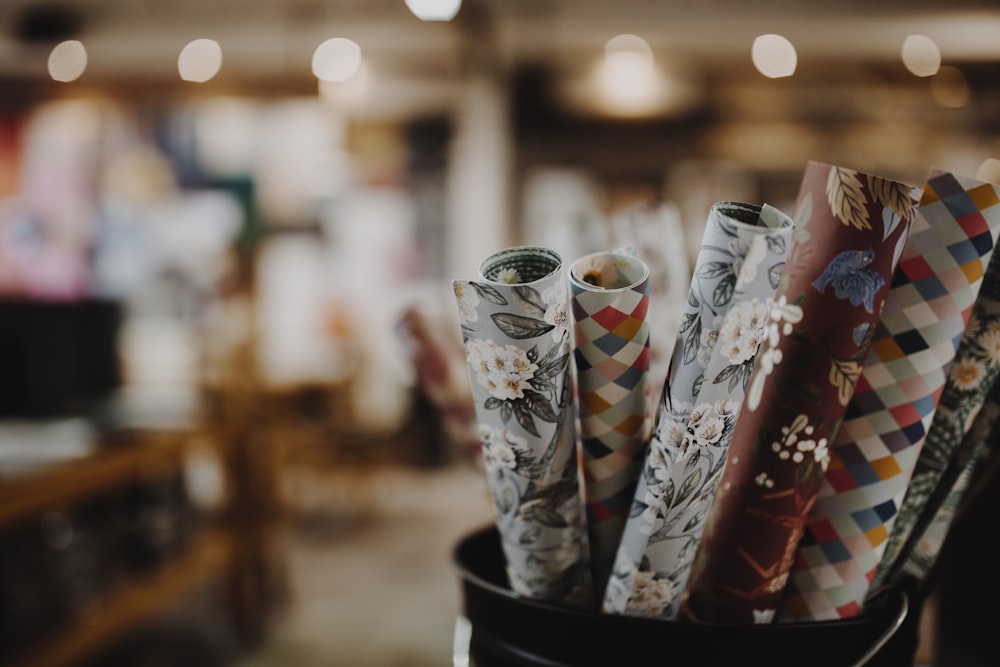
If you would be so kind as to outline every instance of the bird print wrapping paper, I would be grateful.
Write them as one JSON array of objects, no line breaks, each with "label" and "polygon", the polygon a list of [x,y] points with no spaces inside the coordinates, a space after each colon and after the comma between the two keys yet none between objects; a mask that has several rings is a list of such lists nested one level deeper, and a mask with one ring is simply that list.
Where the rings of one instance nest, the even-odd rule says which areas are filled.
[{"label": "bird print wrapping paper", "polygon": [[908,185],[840,167],[811,161],[804,172],[793,218],[796,226],[793,244],[735,431],[720,486],[682,606],[682,615],[689,620],[731,623],[766,623],[775,618],[804,527],[830,460],[829,449],[841,425],[873,337],[894,270],[904,248],[916,205]]},{"label": "bird print wrapping paper", "polygon": [[831,450],[831,460],[804,535],[783,607],[783,618],[791,620],[821,620],[857,616],[871,585],[938,405],[958,345],[978,295],[1000,231],[1000,208],[994,186],[935,170],[926,183],[905,248],[844,423]]}]

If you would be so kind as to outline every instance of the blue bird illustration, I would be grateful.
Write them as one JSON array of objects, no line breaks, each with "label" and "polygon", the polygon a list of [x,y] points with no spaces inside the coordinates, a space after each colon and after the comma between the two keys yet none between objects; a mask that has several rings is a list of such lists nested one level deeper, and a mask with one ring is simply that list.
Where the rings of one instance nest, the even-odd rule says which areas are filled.
[{"label": "blue bird illustration", "polygon": [[874,269],[868,268],[874,259],[874,251],[870,248],[863,251],[854,250],[841,252],[830,263],[819,278],[811,284],[822,294],[829,285],[833,285],[835,296],[840,299],[849,299],[850,303],[856,306],[862,303],[869,313],[873,313],[875,295],[885,283],[884,278]]}]

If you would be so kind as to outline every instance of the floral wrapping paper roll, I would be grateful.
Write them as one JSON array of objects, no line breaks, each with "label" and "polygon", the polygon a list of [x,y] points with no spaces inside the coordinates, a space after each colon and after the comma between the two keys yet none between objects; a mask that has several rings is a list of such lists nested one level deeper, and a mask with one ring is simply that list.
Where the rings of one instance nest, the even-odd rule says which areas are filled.
[{"label": "floral wrapping paper roll", "polygon": [[1000,462],[996,428],[1000,420],[1000,383],[994,383],[991,392],[969,429],[952,464],[944,473],[938,485],[926,504],[908,542],[904,547],[896,569],[922,582],[928,578],[937,561],[952,526],[962,509],[975,501],[991,479],[995,481]]},{"label": "floral wrapping paper roll", "polygon": [[715,491],[743,396],[790,243],[793,227],[790,217],[771,207],[722,201],[712,207],[693,274],[681,325],[674,345],[670,376],[662,397],[656,431],[651,440],[629,518],[615,559],[614,570],[605,592],[604,610],[613,613],[674,618]]},{"label": "floral wrapping paper roll", "polygon": [[581,258],[570,268],[571,307],[584,486],[583,491],[593,587],[601,592],[608,578],[635,489],[650,428],[651,418],[649,380],[648,267],[637,257],[617,252],[600,252]]},{"label": "floral wrapping paper roll", "polygon": [[574,605],[588,605],[590,594],[582,525],[570,366],[571,351],[567,302],[568,290],[560,255],[541,247],[514,247],[494,253],[481,263],[479,281],[453,281],[481,437],[487,482],[494,501],[497,525],[512,591],[521,596]]},{"label": "floral wrapping paper roll", "polygon": [[682,605],[682,617],[689,620],[740,624],[771,622],[775,616],[807,518],[829,462],[829,444],[836,436],[857,381],[913,217],[914,202],[910,186],[843,168],[810,161],[804,173],[796,207],[794,241],[733,438],[720,485]]},{"label": "floral wrapping paper roll", "polygon": [[831,450],[831,460],[801,542],[781,615],[782,620],[823,620],[852,617],[861,611],[936,411],[958,345],[978,295],[1000,231],[1000,199],[996,186],[935,170],[925,185],[918,210],[857,386],[842,427]]}]

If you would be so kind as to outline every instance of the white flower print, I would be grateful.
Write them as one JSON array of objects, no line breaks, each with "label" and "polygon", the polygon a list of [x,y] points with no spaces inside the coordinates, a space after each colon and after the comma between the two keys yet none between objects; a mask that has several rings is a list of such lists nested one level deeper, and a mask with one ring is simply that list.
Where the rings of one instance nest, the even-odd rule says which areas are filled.
[{"label": "white flower print", "polygon": [[497,277],[497,282],[510,285],[517,284],[522,282],[520,275],[516,269],[510,268],[505,268],[500,271]]},{"label": "white flower print", "polygon": [[755,298],[751,300],[739,302],[732,307],[720,329],[718,346],[729,362],[734,365],[742,364],[755,356],[764,338],[768,323],[768,314],[771,310],[772,300]]},{"label": "white flower print", "polygon": [[530,382],[539,366],[529,360],[525,351],[513,345],[500,346],[491,340],[470,339],[467,343],[467,360],[475,372],[477,381],[489,390],[492,396],[502,400],[523,399],[525,389],[531,389]]},{"label": "white flower print", "polygon": [[800,322],[804,314],[800,306],[787,303],[787,296],[783,295],[772,305],[770,317],[770,322],[767,327],[767,348],[760,355],[758,361],[759,367],[753,376],[746,397],[747,408],[752,411],[757,409],[760,405],[763,395],[764,386],[768,377],[781,362],[783,358],[781,350],[777,348],[782,335],[790,335],[793,330],[793,324]]},{"label": "white flower print", "polygon": [[752,610],[753,616],[753,624],[768,624],[772,623],[776,613],[776,609],[767,609],[759,610],[756,609]]},{"label": "white flower print", "polygon": [[766,488],[774,488],[774,480],[770,478],[766,472],[763,472],[755,477],[755,481],[758,486],[762,486]]},{"label": "white flower print", "polygon": [[713,322],[714,328],[705,328],[702,332],[698,351],[696,359],[700,367],[704,369],[708,367],[715,349],[719,336],[719,328],[722,324],[724,320],[723,316],[717,316]]},{"label": "white flower print", "polygon": [[516,470],[519,462],[525,460],[529,457],[529,453],[527,441],[504,428],[495,429],[487,425],[480,425],[480,435],[483,446],[483,463],[488,471],[496,471],[500,469]]},{"label": "white flower print", "polygon": [[551,333],[553,340],[558,341],[561,339],[569,324],[569,320],[566,295],[565,289],[558,285],[553,285],[545,290],[542,294],[543,303],[546,304],[546,310],[543,318],[546,323],[554,326]]},{"label": "white flower print", "polygon": [[460,316],[462,323],[469,323],[476,322],[478,318],[477,307],[480,301],[479,297],[474,288],[469,283],[455,282],[453,285],[454,292],[457,300]]},{"label": "white flower print", "polygon": [[692,413],[690,418],[687,435],[688,439],[687,446],[701,447],[716,444],[722,437],[726,425],[725,420],[717,414],[713,404],[699,404]]},{"label": "white flower print", "polygon": [[668,578],[657,578],[652,572],[644,571],[639,571],[636,576],[628,602],[628,610],[644,616],[659,616],[674,599],[676,595],[676,589],[675,582]]},{"label": "white flower print", "polygon": [[[810,424],[806,415],[800,413],[790,425],[781,428],[781,438],[771,443],[771,451],[777,454],[778,459],[799,464],[807,461],[807,456],[811,451],[813,461],[818,464],[822,472],[826,472],[829,462],[828,438],[815,439],[815,427]],[[763,484],[759,480],[757,484]]]}]

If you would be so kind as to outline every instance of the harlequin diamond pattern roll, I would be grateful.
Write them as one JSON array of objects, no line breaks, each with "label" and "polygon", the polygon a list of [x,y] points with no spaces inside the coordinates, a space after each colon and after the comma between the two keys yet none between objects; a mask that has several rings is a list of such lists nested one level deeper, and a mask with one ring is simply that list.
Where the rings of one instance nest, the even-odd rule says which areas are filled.
[{"label": "harlequin diamond pattern roll", "polygon": [[643,449],[650,428],[651,416],[649,382],[649,326],[646,318],[649,304],[649,271],[641,260],[627,254],[609,252],[590,255],[575,262],[570,272],[571,299],[584,477],[584,497],[590,546],[591,566],[595,591],[603,591],[628,513],[642,461]]},{"label": "harlequin diamond pattern roll", "polygon": [[946,473],[965,454],[962,449],[975,443],[968,436],[985,403],[987,396],[1000,376],[1000,257],[995,252],[988,267],[943,390],[938,408],[917,461],[873,583],[877,585],[895,572],[907,556],[906,545],[920,536],[913,534],[916,527],[932,517],[940,503],[937,499],[948,492],[940,487],[949,482]]},{"label": "harlequin diamond pattern roll", "polygon": [[829,466],[801,543],[783,609],[785,619],[819,620],[857,616],[874,577],[943,390],[946,379],[988,265],[1000,225],[1000,208],[995,186],[945,173],[933,173],[925,186],[917,215],[897,271],[858,384],[832,452]]}]

